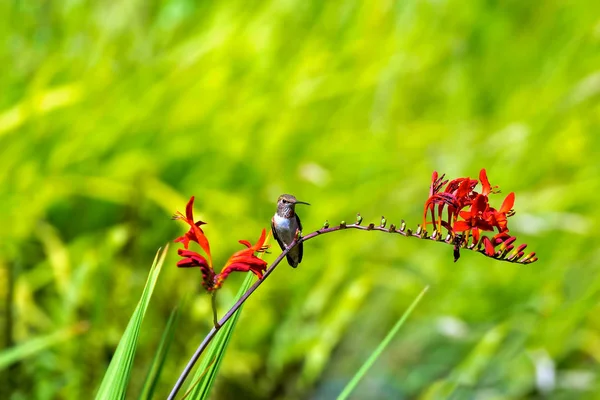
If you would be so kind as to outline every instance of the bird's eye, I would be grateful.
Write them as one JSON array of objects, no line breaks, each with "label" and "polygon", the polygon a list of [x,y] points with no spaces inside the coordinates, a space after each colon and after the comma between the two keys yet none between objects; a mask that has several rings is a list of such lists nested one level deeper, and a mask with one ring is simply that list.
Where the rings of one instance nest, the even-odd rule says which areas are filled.
[{"label": "bird's eye", "polygon": [[289,203],[288,202],[287,200],[283,199],[282,198],[282,202],[285,204]]}]

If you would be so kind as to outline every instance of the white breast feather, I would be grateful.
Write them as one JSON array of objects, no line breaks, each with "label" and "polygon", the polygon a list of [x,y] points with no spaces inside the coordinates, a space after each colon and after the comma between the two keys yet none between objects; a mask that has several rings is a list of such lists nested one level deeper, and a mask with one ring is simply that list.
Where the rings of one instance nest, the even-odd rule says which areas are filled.
[{"label": "white breast feather", "polygon": [[279,215],[275,214],[274,218],[275,224],[279,229],[277,229],[278,235],[279,237],[286,245],[292,242],[295,232],[292,233],[290,229],[290,219],[281,217]]}]

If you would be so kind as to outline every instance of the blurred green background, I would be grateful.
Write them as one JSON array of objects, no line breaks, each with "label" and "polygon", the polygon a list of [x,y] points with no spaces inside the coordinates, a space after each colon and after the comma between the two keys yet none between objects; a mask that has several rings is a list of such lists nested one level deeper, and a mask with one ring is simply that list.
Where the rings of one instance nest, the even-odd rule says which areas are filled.
[{"label": "blurred green background", "polygon": [[[353,221],[357,211],[374,223],[384,214],[391,223],[420,224],[432,170],[473,178],[485,167],[492,183],[516,194],[516,214],[510,221],[511,232],[538,254],[540,261],[527,267],[498,262],[467,251],[454,265],[451,247],[372,232],[344,231],[306,243],[304,262],[295,270],[282,265],[247,303],[213,393],[217,399],[325,399],[334,398],[423,287],[431,285],[428,294],[354,394],[357,399],[438,399],[451,395],[457,399],[600,399],[600,255],[595,234],[600,167],[600,6],[598,2],[457,0],[344,2],[298,1],[263,2],[249,1],[196,2],[188,0],[112,1],[0,1],[0,58],[0,275],[2,356],[17,348],[18,356],[0,370],[0,399],[80,399],[92,397],[139,297],[156,250],[187,230],[169,217],[195,194],[197,218],[206,221],[216,267],[240,247],[238,239],[255,240],[270,221],[278,194],[289,192],[313,205],[299,210],[307,233],[325,222]],[[176,269],[176,246],[172,246],[143,326],[128,397],[136,399],[171,309],[181,303],[181,315],[156,398],[164,398],[211,324],[210,301],[200,286],[200,271]],[[244,276],[232,276],[220,293],[221,312],[225,312]]]}]

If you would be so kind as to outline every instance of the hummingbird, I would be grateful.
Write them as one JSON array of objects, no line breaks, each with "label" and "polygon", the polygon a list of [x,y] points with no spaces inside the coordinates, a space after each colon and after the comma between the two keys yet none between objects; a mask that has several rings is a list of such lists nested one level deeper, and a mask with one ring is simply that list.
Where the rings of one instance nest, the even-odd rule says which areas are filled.
[{"label": "hummingbird", "polygon": [[[295,204],[301,204],[310,205],[309,203],[297,200],[295,196],[288,194],[282,194],[277,201],[277,210],[272,219],[272,232],[274,237],[277,241],[282,250],[286,249],[294,239],[297,231],[302,232],[302,227],[300,219],[295,212]],[[290,266],[296,268],[302,260],[303,254],[303,243],[300,243],[285,255]]]}]

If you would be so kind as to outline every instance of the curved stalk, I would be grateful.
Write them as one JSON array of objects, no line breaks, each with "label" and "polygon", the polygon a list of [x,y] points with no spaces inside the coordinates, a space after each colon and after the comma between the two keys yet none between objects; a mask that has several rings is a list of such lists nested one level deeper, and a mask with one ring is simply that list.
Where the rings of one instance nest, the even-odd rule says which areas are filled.
[{"label": "curved stalk", "polygon": [[292,249],[300,243],[307,241],[324,234],[347,229],[355,229],[367,231],[377,231],[401,235],[407,237],[415,237],[419,239],[427,239],[452,245],[456,248],[460,247],[478,252],[501,261],[506,261],[516,263],[528,263],[528,257],[518,260],[523,256],[511,257],[512,253],[506,251],[493,256],[487,255],[481,247],[481,243],[468,244],[468,242],[456,243],[455,236],[448,234],[443,240],[439,231],[435,231],[430,236],[419,225],[414,232],[402,222],[400,227],[396,228],[393,224],[386,228],[386,222],[383,218],[378,227],[372,223],[365,226],[359,224],[363,219],[359,216],[356,224],[347,224],[343,222],[338,225],[331,227],[327,224],[322,228],[294,240],[274,261],[264,274],[262,279],[257,281],[247,290],[221,319],[217,322],[215,297],[212,296],[215,325],[209,332],[197,349],[180,375],[169,395],[167,400],[173,400],[201,355],[222,327],[254,292],[268,277]]}]

